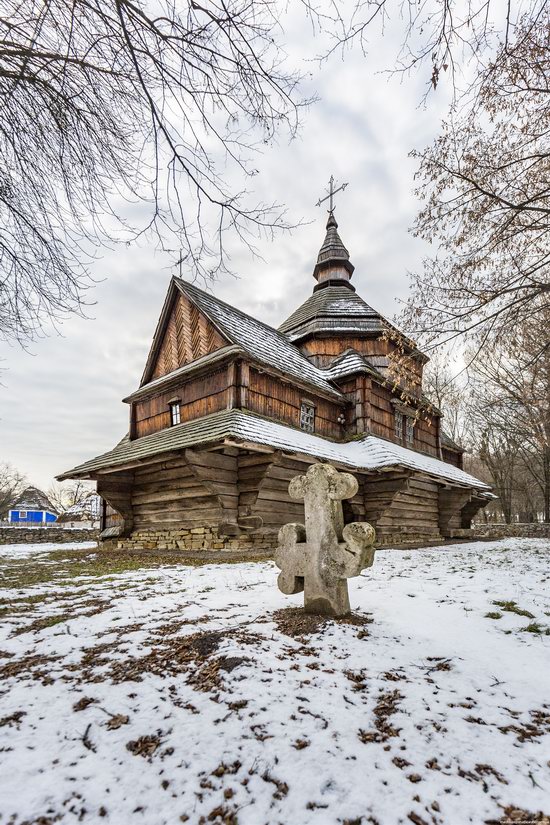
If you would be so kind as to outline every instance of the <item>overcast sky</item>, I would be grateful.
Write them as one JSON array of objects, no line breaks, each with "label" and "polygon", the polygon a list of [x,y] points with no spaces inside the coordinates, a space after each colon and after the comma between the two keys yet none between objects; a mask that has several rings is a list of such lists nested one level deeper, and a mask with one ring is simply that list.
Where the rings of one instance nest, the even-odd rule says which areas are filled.
[{"label": "overcast sky", "polygon": [[[409,290],[408,272],[418,268],[426,247],[408,232],[419,205],[413,194],[415,164],[407,155],[412,148],[424,148],[435,136],[446,107],[443,86],[424,108],[420,104],[429,67],[418,77],[402,80],[381,75],[397,45],[390,32],[385,40],[375,40],[367,59],[358,51],[348,54],[344,62],[337,55],[319,69],[315,63],[302,64],[312,77],[310,89],[321,98],[307,113],[299,139],[267,150],[258,166],[260,173],[254,180],[259,199],[286,203],[293,217],[310,222],[292,233],[259,245],[263,260],[254,259],[247,249],[234,249],[232,265],[239,279],[226,278],[212,285],[216,295],[275,327],[311,294],[313,286],[312,271],[324,234],[326,212],[315,205],[331,174],[350,185],[338,200],[336,214],[342,238],[356,267],[352,281],[361,297],[390,318]],[[138,385],[171,273],[170,258],[145,246],[104,250],[92,271],[99,282],[90,297],[97,303],[89,309],[89,319],[73,318],[63,324],[60,335],[55,332],[24,350],[4,345],[0,350],[4,368],[0,390],[0,460],[10,461],[34,484],[46,489],[56,474],[111,448],[127,430],[128,407],[120,400]],[[291,51],[296,62],[319,51],[303,21],[293,21]],[[192,279],[193,273],[183,270],[182,277]]]}]

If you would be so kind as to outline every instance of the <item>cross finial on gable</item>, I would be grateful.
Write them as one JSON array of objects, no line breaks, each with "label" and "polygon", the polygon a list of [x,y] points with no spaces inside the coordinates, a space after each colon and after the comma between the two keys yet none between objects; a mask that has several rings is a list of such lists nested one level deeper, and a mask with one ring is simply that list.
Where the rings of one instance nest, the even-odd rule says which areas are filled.
[{"label": "cross finial on gable", "polygon": [[323,198],[320,198],[316,204],[316,206],[321,206],[325,201],[329,200],[329,213],[332,214],[334,210],[334,195],[341,191],[344,191],[348,184],[347,182],[342,184],[337,188],[335,188],[335,182],[332,174],[329,180],[329,186],[327,190],[326,190],[328,194]]}]

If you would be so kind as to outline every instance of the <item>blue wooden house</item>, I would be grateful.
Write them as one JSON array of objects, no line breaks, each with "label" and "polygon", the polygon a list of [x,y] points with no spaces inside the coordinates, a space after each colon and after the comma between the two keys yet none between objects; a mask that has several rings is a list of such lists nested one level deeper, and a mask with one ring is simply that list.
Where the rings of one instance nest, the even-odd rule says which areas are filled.
[{"label": "blue wooden house", "polygon": [[55,522],[58,516],[57,510],[52,504],[46,495],[40,489],[33,487],[28,487],[22,493],[8,513],[8,519],[9,523],[22,525],[37,526],[41,524],[49,524]]}]

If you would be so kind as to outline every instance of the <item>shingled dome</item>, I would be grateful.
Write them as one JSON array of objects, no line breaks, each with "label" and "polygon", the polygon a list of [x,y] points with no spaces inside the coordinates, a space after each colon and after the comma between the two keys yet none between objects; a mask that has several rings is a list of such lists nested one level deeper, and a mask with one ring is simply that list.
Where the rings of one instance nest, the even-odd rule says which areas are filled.
[{"label": "shingled dome", "polygon": [[314,290],[319,290],[332,283],[337,282],[354,292],[354,288],[349,282],[354,270],[354,266],[350,261],[349,253],[338,233],[338,225],[332,211],[330,212],[326,228],[326,236],[318,255],[313,274],[318,283]]},{"label": "shingled dome", "polygon": [[332,283],[322,290],[316,291],[287,319],[279,326],[279,331],[285,333],[292,342],[315,333],[356,333],[381,334],[388,324],[382,316],[359,296],[344,285]]}]

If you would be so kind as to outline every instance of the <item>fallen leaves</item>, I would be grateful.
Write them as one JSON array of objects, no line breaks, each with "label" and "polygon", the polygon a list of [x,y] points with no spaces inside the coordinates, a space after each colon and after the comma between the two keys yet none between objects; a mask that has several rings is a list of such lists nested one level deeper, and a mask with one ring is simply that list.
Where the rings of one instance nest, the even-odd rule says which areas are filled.
[{"label": "fallen leaves", "polygon": [[117,730],[122,726],[128,724],[129,718],[127,715],[118,714],[111,716],[106,725],[108,730]]},{"label": "fallen leaves", "polygon": [[83,697],[79,700],[73,704],[73,712],[79,712],[84,710],[92,704],[97,703],[97,699],[90,697]]},{"label": "fallen leaves", "polygon": [[129,741],[126,745],[126,749],[134,755],[146,758],[152,757],[159,747],[161,743],[160,735],[144,735],[135,740]]},{"label": "fallen leaves", "polygon": [[16,711],[10,715],[0,718],[0,727],[8,726],[11,727],[15,725],[18,728],[23,717],[27,715],[25,711]]},{"label": "fallen leaves", "polygon": [[398,704],[405,697],[397,690],[379,694],[378,700],[373,712],[375,717],[375,726],[376,730],[372,731],[359,730],[359,738],[364,743],[379,742],[384,742],[388,739],[399,735],[400,730],[392,726],[389,721],[390,717],[399,711]]},{"label": "fallen leaves", "polygon": [[536,740],[546,734],[550,732],[550,713],[545,705],[543,709],[530,711],[531,721],[529,722],[513,724],[499,727],[499,731],[504,734],[510,733],[514,733],[517,737],[518,742],[523,742]]}]

